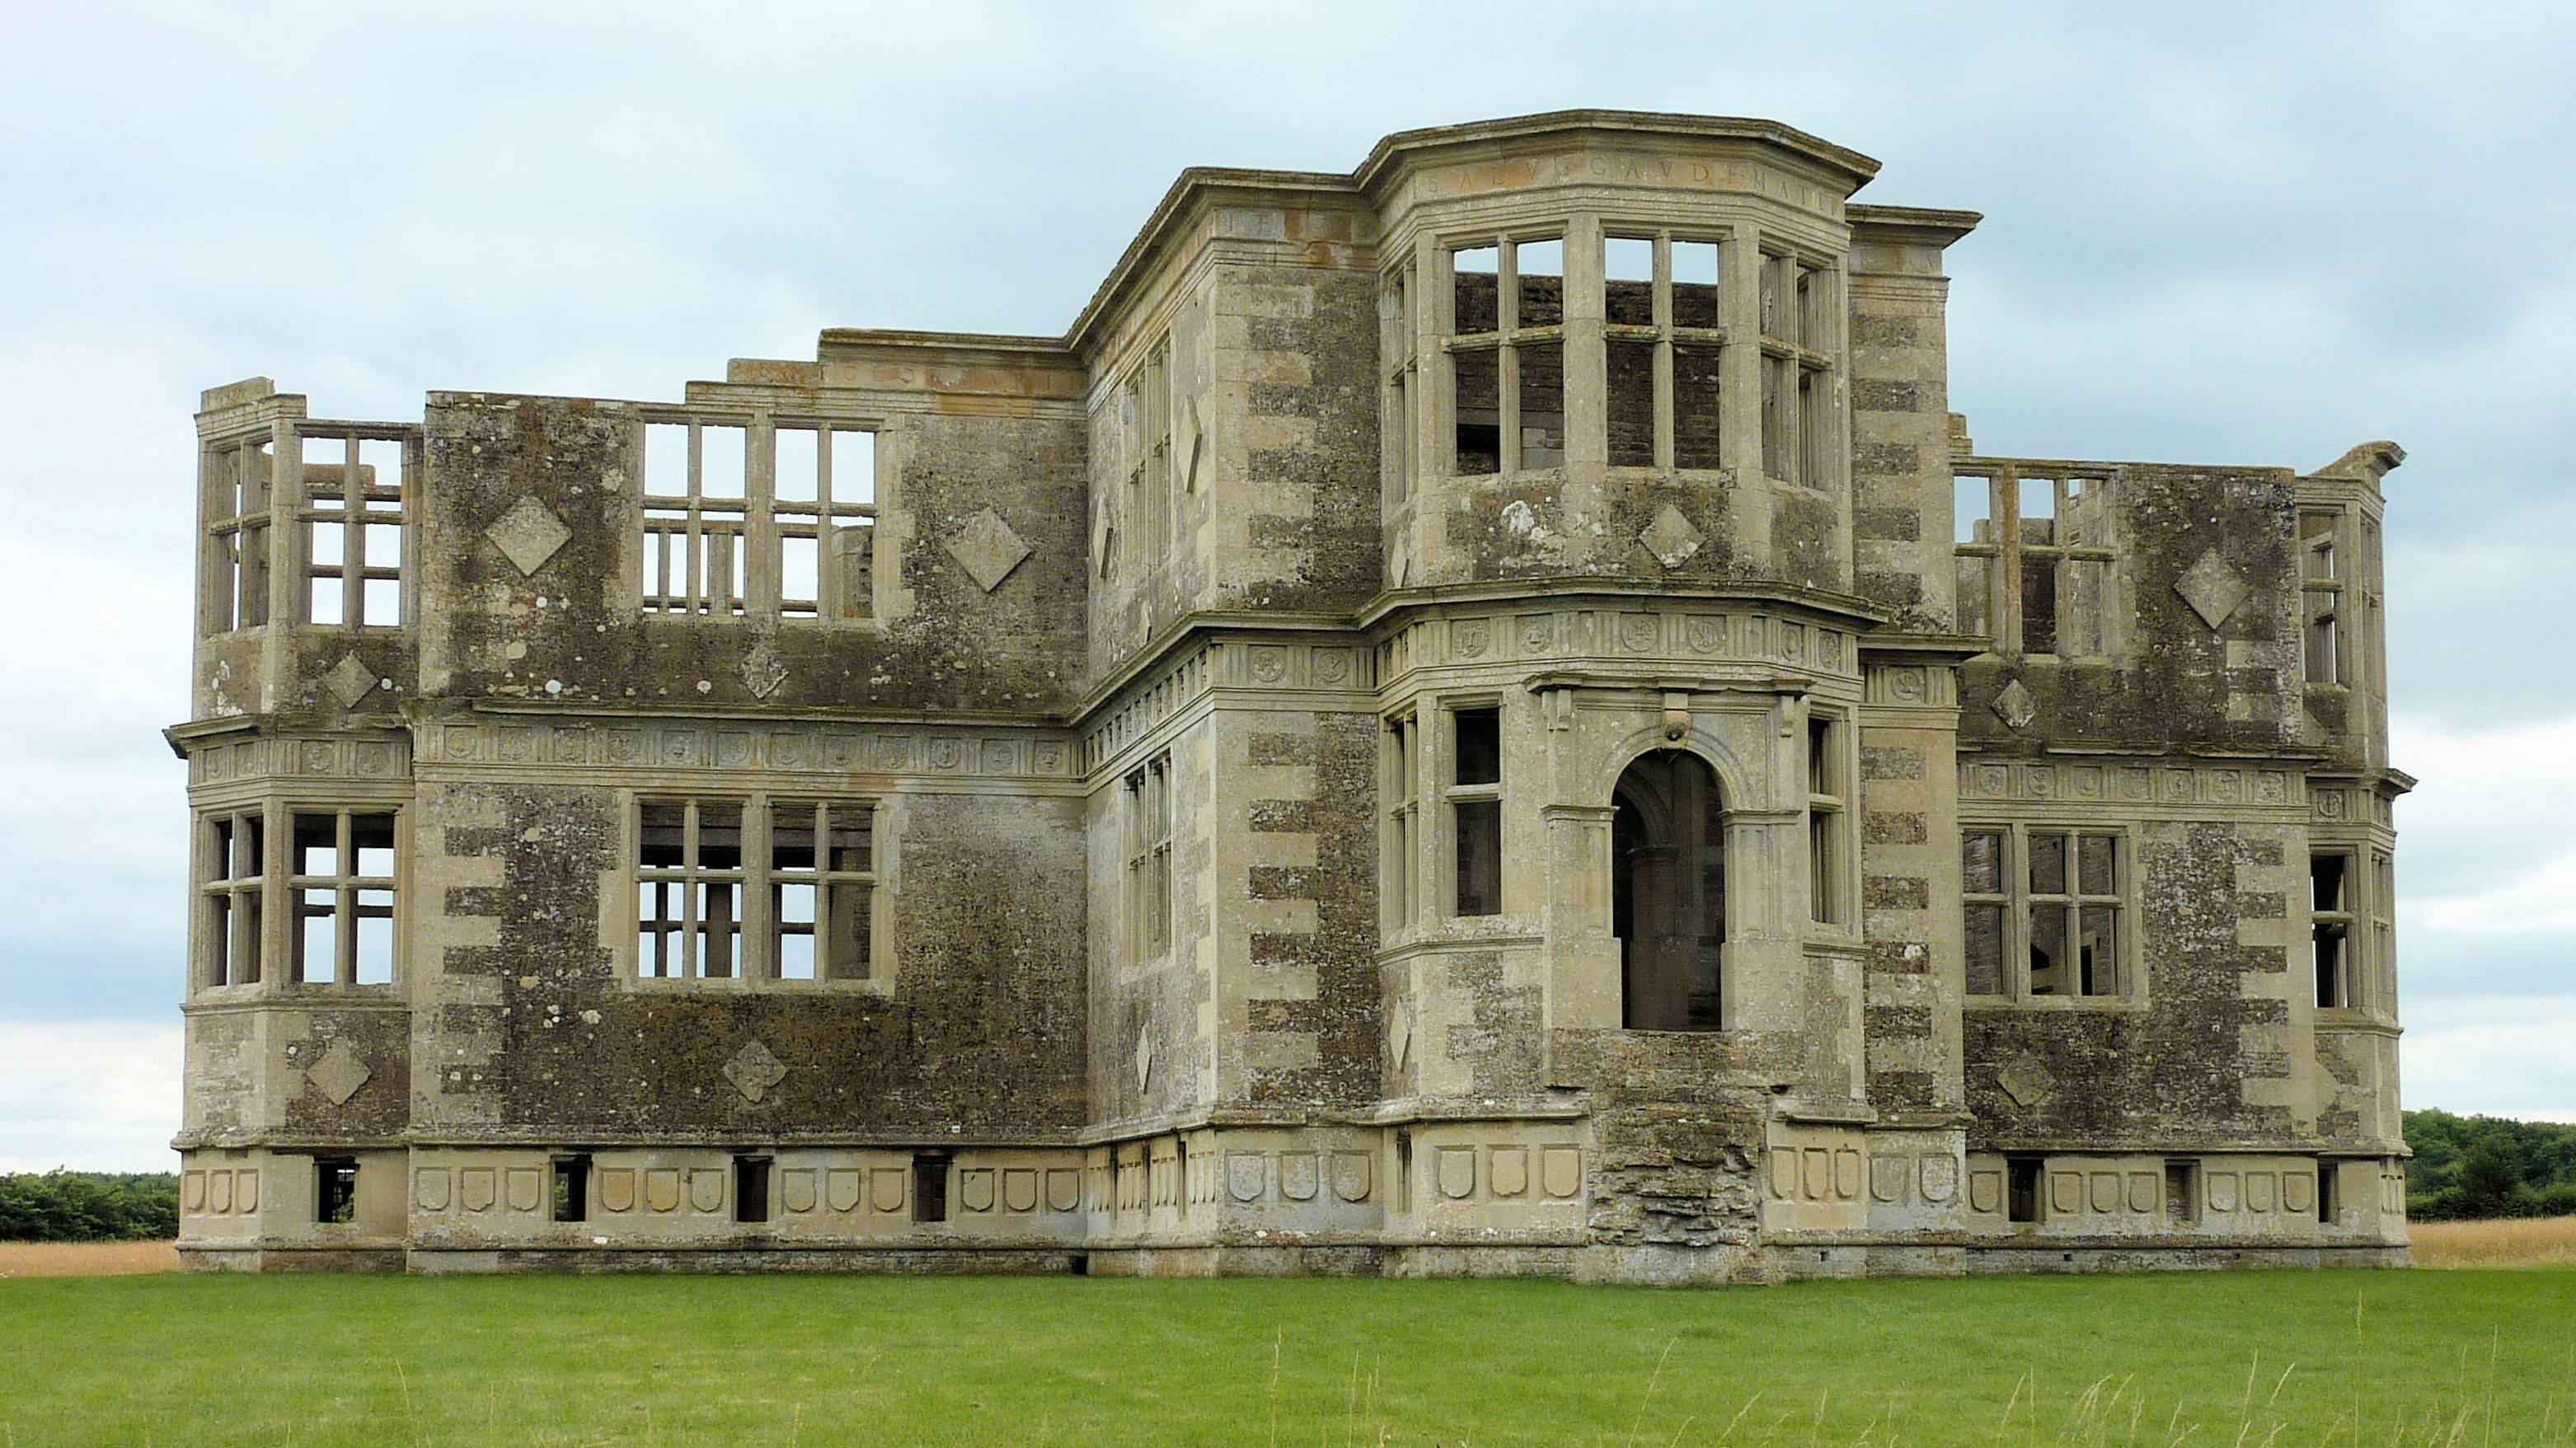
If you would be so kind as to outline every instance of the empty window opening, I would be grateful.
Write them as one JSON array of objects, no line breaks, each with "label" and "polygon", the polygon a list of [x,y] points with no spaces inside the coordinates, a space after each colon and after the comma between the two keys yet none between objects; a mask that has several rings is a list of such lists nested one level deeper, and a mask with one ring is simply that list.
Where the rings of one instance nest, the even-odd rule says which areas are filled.
[{"label": "empty window opening", "polygon": [[1958,622],[1962,632],[1989,636],[2002,651],[2069,656],[2108,653],[2116,610],[2110,501],[2104,478],[2056,471],[2033,475],[2019,462],[1978,460],[1953,479]]},{"label": "empty window opening", "polygon": [[1161,956],[1171,944],[1173,900],[1171,882],[1173,815],[1171,757],[1167,751],[1127,777],[1125,790],[1127,838],[1126,884],[1128,959],[1139,963]]},{"label": "empty window opening", "polygon": [[1723,326],[1719,287],[1719,247],[1717,243],[1676,240],[1670,243],[1673,324],[1678,328],[1713,330]]},{"label": "empty window opening", "polygon": [[1558,239],[1517,242],[1513,248],[1514,272],[1517,280],[1518,314],[1516,325],[1521,328],[1557,327],[1564,323],[1563,242]]},{"label": "empty window opening", "polygon": [[1654,240],[1647,238],[1611,236],[1604,242],[1605,319],[1612,326],[1656,326],[1655,299]]},{"label": "empty window opening", "polygon": [[316,1173],[315,1221],[322,1223],[352,1223],[355,1218],[359,1165],[353,1157],[317,1157],[315,1161]]},{"label": "empty window opening", "polygon": [[2316,1005],[2321,1008],[2346,1008],[2356,1005],[2351,957],[2355,913],[2352,898],[2351,855],[2340,852],[2313,853],[2310,858],[2313,973]]},{"label": "empty window opening", "polygon": [[1449,789],[1456,880],[1453,913],[1460,916],[1489,916],[1502,911],[1501,766],[1500,711],[1494,707],[1459,709],[1451,712],[1452,765]]},{"label": "empty window opening", "polygon": [[913,1157],[914,1221],[927,1223],[944,1222],[948,1219],[948,1179],[952,1158],[946,1154],[922,1153]]},{"label": "empty window opening", "polygon": [[758,798],[743,800],[643,801],[636,810],[637,974],[651,979],[864,980],[872,976],[875,809],[867,802]]},{"label": "empty window opening", "polygon": [[2316,1216],[2321,1224],[2334,1225],[2340,1216],[2340,1163],[2335,1160],[2319,1158],[2317,1165]]},{"label": "empty window opening", "polygon": [[2198,1164],[2190,1161],[2167,1161],[2164,1168],[2164,1200],[2165,1220],[2169,1226],[2186,1226],[2195,1224],[2200,1220]]},{"label": "empty window opening", "polygon": [[1809,718],[1807,759],[1808,789],[1809,882],[1812,919],[1820,923],[1834,923],[1845,919],[1844,867],[1847,789],[1840,754],[1839,730],[1831,719]]},{"label": "empty window opening", "polygon": [[201,978],[210,986],[253,984],[261,980],[266,872],[266,818],[258,812],[240,812],[207,821],[200,871],[206,957]]},{"label": "empty window opening", "polygon": [[770,804],[769,898],[771,905],[771,963],[779,979],[865,979],[872,973],[873,807],[862,805],[776,800]]},{"label": "empty window opening", "polygon": [[1388,720],[1383,736],[1382,760],[1387,806],[1384,828],[1385,885],[1383,899],[1387,923],[1395,929],[1410,925],[1417,917],[1418,850],[1421,836],[1420,735],[1417,715],[1407,714]]},{"label": "empty window opening", "polygon": [[1451,361],[1455,472],[1464,476],[1561,466],[1564,458],[1563,244],[1551,239],[1462,248],[1448,253],[1452,272]]},{"label": "empty window opening", "polygon": [[748,429],[691,422],[647,425],[642,572],[643,606],[646,612],[693,614],[746,614],[748,504],[742,486]]},{"label": "empty window opening", "polygon": [[2314,684],[2344,683],[2339,626],[2343,584],[2337,551],[2339,515],[2332,512],[2308,512],[2299,516],[2302,551],[2305,681]]},{"label": "empty window opening", "polygon": [[208,450],[202,460],[204,535],[200,574],[200,631],[208,635],[265,624],[268,614],[273,461],[272,446],[267,440],[247,441]]},{"label": "empty window opening", "polygon": [[[1415,260],[1408,255],[1385,274],[1380,292],[1381,358],[1385,388],[1383,404],[1386,430],[1382,440],[1385,496],[1389,502],[1400,502],[1412,494],[1414,477],[1418,350],[1410,273]],[[1197,458],[1204,444],[1204,431],[1194,427],[1189,459],[1184,464],[1184,490],[1195,491]]]},{"label": "empty window opening", "polygon": [[[753,608],[761,607],[773,591],[779,615],[786,618],[857,618],[872,613],[871,584],[866,568],[871,551],[874,518],[873,433],[853,429],[780,425],[772,431],[772,487],[767,505],[774,525],[777,552],[771,581],[745,580]],[[749,557],[745,560],[760,572],[768,560]],[[763,504],[754,497],[749,508],[755,516]]]},{"label": "empty window opening", "polygon": [[385,984],[394,980],[395,816],[389,813],[294,813],[289,886],[295,903],[296,925],[290,939],[292,979],[298,983]]},{"label": "empty window opening", "polygon": [[733,1162],[735,1211],[734,1220],[739,1223],[764,1223],[770,1220],[769,1188],[772,1159],[766,1156],[735,1156]]},{"label": "empty window opening", "polygon": [[1635,1030],[1712,1031],[1724,1028],[1723,956],[1726,933],[1725,817],[1717,779],[1704,761],[1684,750],[1657,750],[1641,756],[1624,771],[1614,791],[1612,925],[1621,950],[1624,1027]]},{"label": "empty window opening", "polygon": [[2023,652],[2033,654],[2058,654],[2059,578],[2055,557],[2024,554],[2021,581],[2021,640]]},{"label": "empty window opening", "polygon": [[1656,465],[1657,394],[1657,361],[1660,348],[1657,342],[1613,339],[1606,345],[1608,460],[1613,467],[1651,467]]},{"label": "empty window opening", "polygon": [[1758,301],[1763,358],[1761,412],[1763,457],[1768,477],[1812,487],[1827,487],[1834,481],[1834,408],[1828,349],[1834,334],[1830,316],[1835,289],[1830,274],[1789,255],[1765,254],[1761,260]]},{"label": "empty window opening", "polygon": [[586,1154],[554,1158],[552,1177],[552,1221],[578,1223],[587,1220],[588,1189],[592,1158]]},{"label": "empty window opening", "polygon": [[2007,1194],[2008,1220],[2016,1223],[2035,1223],[2041,1220],[2041,1183],[2043,1160],[2035,1157],[2014,1157],[2007,1161]]},{"label": "empty window opening", "polygon": [[395,626],[400,624],[404,444],[397,438],[365,438],[353,432],[304,436],[301,440],[307,622],[329,625]]},{"label": "empty window opening", "polygon": [[1564,378],[1564,348],[1560,342],[1535,342],[1515,348],[1520,373],[1516,471],[1555,468],[1563,465],[1565,453]]},{"label": "empty window opening", "polygon": [[1966,987],[1970,996],[2117,996],[2130,994],[2122,920],[2126,887],[2120,835],[2038,827],[1969,826],[1963,829],[1961,858]]}]

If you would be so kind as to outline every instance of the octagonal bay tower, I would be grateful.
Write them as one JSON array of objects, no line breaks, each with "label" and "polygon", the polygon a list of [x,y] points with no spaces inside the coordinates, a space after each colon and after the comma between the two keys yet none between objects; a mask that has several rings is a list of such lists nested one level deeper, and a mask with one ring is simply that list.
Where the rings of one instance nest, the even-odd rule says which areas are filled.
[{"label": "octagonal bay tower", "polygon": [[740,361],[672,403],[432,392],[422,422],[326,422],[261,378],[205,395],[193,720],[168,732],[190,767],[193,832],[182,1252],[213,1266],[1550,1274],[1654,1282],[1856,1273],[2402,1261],[2391,835],[2380,589],[2381,475],[2403,455],[2371,442],[2315,473],[1982,455],[1947,405],[1943,259],[1975,215],[1852,203],[1875,162],[1768,121],[1580,111],[1391,136],[1354,173],[1186,172],[1062,338],[827,330],[815,361]]}]

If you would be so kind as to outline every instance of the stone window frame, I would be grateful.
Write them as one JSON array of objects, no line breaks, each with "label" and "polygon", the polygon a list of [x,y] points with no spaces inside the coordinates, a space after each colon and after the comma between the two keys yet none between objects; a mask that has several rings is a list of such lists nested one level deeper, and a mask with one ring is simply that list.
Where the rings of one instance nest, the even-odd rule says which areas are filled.
[{"label": "stone window frame", "polygon": [[[1443,886],[1436,896],[1439,917],[1450,920],[1492,918],[1508,913],[1509,873],[1504,855],[1506,799],[1509,773],[1502,737],[1505,712],[1499,693],[1471,693],[1442,698],[1438,703],[1437,784],[1441,808],[1439,879]],[[1483,811],[1490,806],[1494,884],[1491,910],[1472,912],[1461,907],[1466,887],[1462,866],[1465,810]],[[1496,778],[1490,782],[1462,782],[1459,777],[1462,750],[1459,741],[1459,716],[1471,713],[1492,713],[1496,723]]]},{"label": "stone window frame", "polygon": [[[1727,227],[1679,228],[1604,220],[1601,227],[1605,382],[1605,409],[1611,394],[1606,382],[1611,349],[1623,345],[1652,346],[1651,455],[1645,464],[1623,463],[1611,452],[1611,468],[1645,466],[1661,473],[1713,473],[1723,469],[1723,461],[1684,467],[1678,457],[1679,371],[1682,357],[1705,352],[1719,381],[1717,407],[1724,408],[1726,354],[1736,335],[1724,322],[1727,253],[1734,236]],[[1650,321],[1642,325],[1611,320],[1609,306],[1609,247],[1619,241],[1646,242],[1650,248]],[[1718,310],[1714,326],[1683,325],[1675,301],[1676,282],[1673,249],[1677,246],[1708,246],[1716,251],[1718,274],[1713,286]],[[1726,433],[1722,421],[1710,444],[1723,449]]]},{"label": "stone window frame", "polygon": [[[1954,499],[1973,495],[1972,485],[1983,484],[1985,511],[1962,538],[1954,532],[1958,629],[1963,633],[1988,637],[1995,652],[2065,658],[2110,656],[2121,651],[2125,636],[2116,596],[2119,587],[2113,494],[2117,469],[1994,458],[1953,458]],[[2020,491],[2025,483],[2046,484],[2052,492],[2046,542],[2033,542],[2025,534]],[[2044,589],[2051,613],[2046,635],[2038,637],[2029,617],[2034,585]],[[2061,527],[2072,515],[2081,515],[2079,532],[2102,535],[2069,540]]]},{"label": "stone window frame", "polygon": [[1411,930],[1421,924],[1420,872],[1423,758],[1421,711],[1409,705],[1382,717],[1382,784],[1384,844],[1382,852],[1384,884],[1381,896],[1383,920],[1389,934]]},{"label": "stone window frame", "polygon": [[[2301,893],[2308,924],[2310,978],[2314,979],[2314,947],[2321,926],[2343,928],[2342,991],[2340,1002],[2329,1005],[2318,991],[2308,995],[2318,1012],[2340,1019],[2383,1019],[2393,1017],[2394,991],[2395,900],[2393,852],[2367,838],[2312,836],[2307,853],[2310,863],[2309,882]],[[2341,910],[2319,910],[2315,896],[2315,860],[2328,855],[2344,859]]]},{"label": "stone window frame", "polygon": [[1805,783],[1803,806],[1807,816],[1810,912],[1811,924],[1837,930],[1851,929],[1855,920],[1852,826],[1857,757],[1852,720],[1842,711],[1811,707],[1807,715],[1806,744],[1801,775]]},{"label": "stone window frame", "polygon": [[1424,385],[1416,310],[1419,300],[1415,283],[1416,252],[1408,251],[1381,270],[1379,310],[1380,315],[1382,498],[1390,509],[1409,500],[1417,490],[1420,460],[1419,434]]},{"label": "stone window frame", "polygon": [[[2151,1004],[2138,923],[2136,832],[2128,823],[2077,819],[1962,817],[1959,828],[1964,1000],[1972,1008],[2120,1010],[2144,1008]],[[2066,909],[2069,938],[2081,941],[2083,911],[2104,908],[2114,911],[2112,962],[2119,975],[2114,991],[2086,994],[2033,991],[2031,979],[2032,918],[2034,908]],[[2003,992],[1977,992],[1970,977],[1968,913],[1981,908],[2000,909]],[[2030,836],[2055,835],[2068,840],[2067,892],[2042,895],[2031,888]],[[1969,837],[1983,834],[2001,835],[2001,891],[1970,891],[1966,860]],[[2094,893],[2081,888],[2081,837],[2107,837],[2113,841],[2113,889]]]},{"label": "stone window frame", "polygon": [[1124,828],[1122,883],[1124,952],[1128,965],[1144,965],[1162,958],[1172,950],[1174,901],[1171,872],[1174,810],[1172,753],[1164,748],[1124,775],[1121,788]]},{"label": "stone window frame", "polygon": [[1123,470],[1121,511],[1129,522],[1122,540],[1131,565],[1142,572],[1163,564],[1173,543],[1175,502],[1173,487],[1174,413],[1171,376],[1172,339],[1166,331],[1145,345],[1114,380]]},{"label": "stone window frame", "polygon": [[[1438,454],[1445,475],[1501,478],[1563,466],[1567,448],[1560,445],[1557,462],[1535,470],[1524,465],[1522,355],[1528,349],[1553,347],[1557,352],[1560,444],[1570,444],[1571,347],[1570,318],[1575,252],[1582,231],[1572,218],[1442,237],[1437,247],[1438,340],[1443,363]],[[1487,351],[1495,355],[1497,459],[1493,473],[1463,473],[1459,467],[1459,354]],[[1520,316],[1519,251],[1552,244],[1559,246],[1561,288],[1557,322],[1525,326]],[[1457,316],[1458,255],[1490,249],[1495,252],[1496,311],[1492,331],[1460,332]]]},{"label": "stone window frame", "polygon": [[2353,673],[2350,631],[2344,618],[2351,559],[2345,544],[2346,510],[2336,506],[2303,504],[2296,510],[2301,601],[2302,679],[2311,690],[2339,690],[2348,688]]},{"label": "stone window frame", "polygon": [[1765,237],[1759,244],[1756,282],[1760,368],[1760,454],[1763,474],[1771,481],[1826,491],[1839,491],[1844,434],[1836,390],[1845,314],[1843,267],[1839,260]]},{"label": "stone window frame", "polygon": [[[200,508],[197,632],[202,639],[265,627],[272,623],[382,634],[408,627],[414,612],[410,560],[418,550],[416,509],[424,469],[423,428],[417,424],[288,417],[242,432],[206,438],[200,446],[199,481]],[[341,617],[316,621],[315,583],[337,578]],[[354,510],[345,477],[352,466],[374,469],[375,480],[359,490]],[[317,556],[323,527],[340,527],[338,558],[324,561]],[[395,555],[392,565],[369,558],[369,529]],[[308,443],[340,446],[338,463],[314,457]],[[394,481],[382,480],[387,461],[394,465]],[[369,605],[371,591],[385,606]]]},{"label": "stone window frame", "polygon": [[[637,456],[636,523],[622,554],[637,612],[650,619],[749,619],[764,623],[874,626],[875,537],[890,473],[882,443],[881,418],[643,404],[635,410],[644,430]],[[811,497],[780,495],[778,438],[781,433],[814,434],[815,479]],[[744,452],[737,496],[708,489],[708,433],[741,434]],[[866,435],[869,455],[864,501],[851,501],[835,482],[837,435]],[[658,488],[653,429],[685,428],[684,472],[679,491]],[[811,543],[815,598],[788,598],[790,545]],[[675,571],[684,577],[677,591],[671,587]]]},{"label": "stone window frame", "polygon": [[[641,790],[620,790],[621,844],[617,917],[624,921],[611,948],[620,981],[630,990],[884,993],[892,988],[892,931],[885,907],[888,809],[882,797],[799,790]],[[681,805],[685,829],[695,830],[702,806],[739,811],[741,840],[738,866],[722,869],[695,863],[660,868],[642,865],[644,810]],[[775,832],[800,812],[820,807],[827,825],[843,810],[866,813],[869,836],[869,868],[857,871],[828,868],[827,843],[818,839],[816,867],[803,869],[774,866]],[[705,947],[690,885],[736,886],[739,906],[730,931],[739,941],[740,973],[720,976],[686,973]],[[681,973],[647,974],[642,935],[669,917],[645,914],[644,889],[657,884],[683,887],[678,929]],[[840,890],[863,891],[865,976],[830,974],[832,897]],[[780,975],[783,935],[804,934],[780,925],[814,925],[813,978]],[[814,887],[813,922],[780,921],[776,903],[781,887]],[[683,852],[695,856],[695,845],[684,843]]]},{"label": "stone window frame", "polygon": [[[191,992],[366,996],[398,993],[407,983],[410,807],[384,799],[271,797],[196,810],[192,846],[193,902],[189,978]],[[303,922],[310,917],[306,892],[330,891],[335,898],[328,915],[336,921],[331,979],[301,981]],[[354,817],[389,817],[392,836],[391,871],[363,876],[350,868]],[[296,819],[317,816],[334,818],[334,870],[310,874],[297,872]],[[362,919],[388,920],[387,980],[358,980],[357,936]],[[376,893],[388,897],[380,907],[362,898]]]}]

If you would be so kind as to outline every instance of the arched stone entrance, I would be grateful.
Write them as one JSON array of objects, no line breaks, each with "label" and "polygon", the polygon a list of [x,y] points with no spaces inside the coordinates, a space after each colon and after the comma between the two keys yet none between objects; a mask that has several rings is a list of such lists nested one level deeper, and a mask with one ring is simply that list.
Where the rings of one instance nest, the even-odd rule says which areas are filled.
[{"label": "arched stone entrance", "polygon": [[1726,928],[1725,826],[1720,787],[1710,766],[1688,751],[1667,748],[1642,755],[1624,771],[1613,790],[1613,932],[1620,942],[1622,967],[1622,1025],[1629,1030],[1710,1031],[1725,1026],[1721,957]]}]

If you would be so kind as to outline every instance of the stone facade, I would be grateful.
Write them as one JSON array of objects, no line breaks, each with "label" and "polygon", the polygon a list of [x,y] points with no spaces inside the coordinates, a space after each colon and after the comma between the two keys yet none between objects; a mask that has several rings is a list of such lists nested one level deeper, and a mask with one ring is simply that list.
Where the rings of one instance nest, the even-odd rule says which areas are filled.
[{"label": "stone facade", "polygon": [[2403,455],[2373,442],[2315,473],[1983,456],[1947,404],[1944,255],[1977,216],[1852,203],[1874,161],[1768,122],[1585,111],[1395,135],[1351,174],[1188,171],[1063,338],[828,330],[813,361],[739,361],[674,404],[434,392],[419,423],[326,422],[261,378],[205,395],[193,720],[168,732],[189,765],[193,820],[182,1251],[205,1266],[1538,1274],[1664,1282],[1857,1273],[2402,1261],[2390,821],[2380,582],[2381,475]]}]

